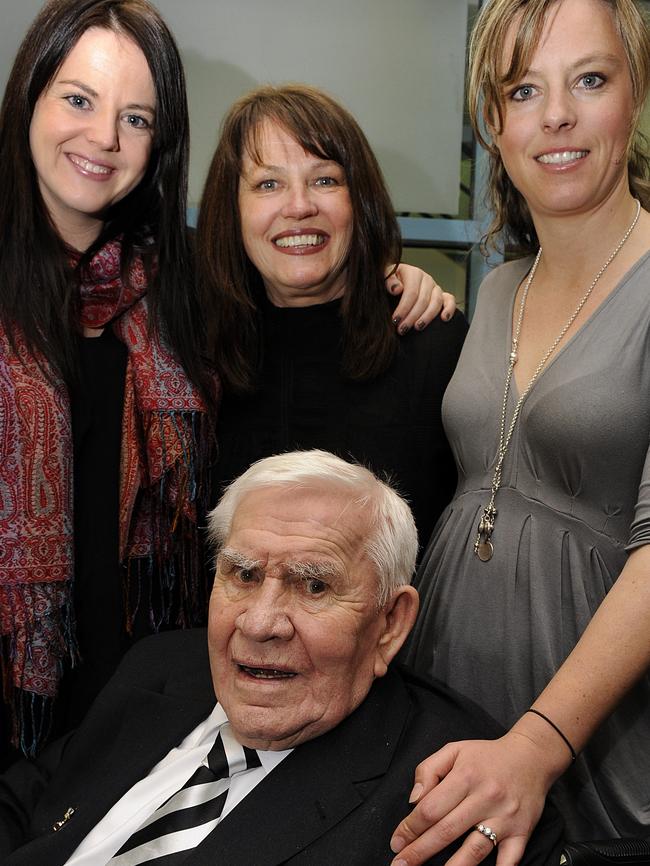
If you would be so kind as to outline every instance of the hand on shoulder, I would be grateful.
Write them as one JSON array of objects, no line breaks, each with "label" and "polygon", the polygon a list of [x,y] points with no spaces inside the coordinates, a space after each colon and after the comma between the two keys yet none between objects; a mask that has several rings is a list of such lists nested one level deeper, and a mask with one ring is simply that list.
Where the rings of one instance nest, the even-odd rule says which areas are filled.
[{"label": "hand on shoulder", "polygon": [[419,268],[401,262],[397,268],[390,266],[386,272],[387,288],[392,295],[401,295],[400,301],[393,313],[393,319],[401,336],[406,333],[413,327],[420,331],[438,316],[444,321],[451,319],[456,309],[456,303],[454,295],[443,291],[431,276]]},{"label": "hand on shoulder", "polygon": [[544,808],[546,795],[551,783],[547,772],[543,768],[538,746],[512,730],[497,740],[472,740],[450,743],[417,766],[411,800],[416,806],[396,829],[391,844],[396,856],[391,866],[419,866],[454,841],[465,835],[464,842],[448,862],[450,866],[474,866],[492,852],[494,844],[487,835],[474,829],[479,824],[495,833],[500,866],[513,866],[521,861],[527,844]]}]

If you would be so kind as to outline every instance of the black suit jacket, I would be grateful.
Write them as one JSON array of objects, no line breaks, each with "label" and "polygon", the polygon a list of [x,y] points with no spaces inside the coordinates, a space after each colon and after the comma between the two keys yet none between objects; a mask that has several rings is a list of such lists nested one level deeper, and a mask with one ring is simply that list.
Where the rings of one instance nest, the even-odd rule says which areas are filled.
[{"label": "black suit jacket", "polygon": [[[396,825],[409,811],[408,799],[416,763],[450,740],[498,735],[495,723],[469,702],[439,684],[430,684],[404,673],[393,671],[375,683],[363,704],[334,730],[299,746],[252,791],[187,858],[186,866],[276,866],[286,863],[307,866],[332,866],[337,863],[378,865],[391,863],[389,840]],[[20,762],[0,778],[0,862],[5,866],[61,866],[111,807],[210,712],[215,702],[209,670],[205,630],[166,633],[141,642],[128,654],[117,673],[101,694],[78,731],[48,748],[37,762]],[[561,821],[547,809],[528,848],[525,866],[559,863]],[[57,833],[51,829],[71,806],[75,812]],[[443,865],[450,855],[451,847],[428,862]]]}]

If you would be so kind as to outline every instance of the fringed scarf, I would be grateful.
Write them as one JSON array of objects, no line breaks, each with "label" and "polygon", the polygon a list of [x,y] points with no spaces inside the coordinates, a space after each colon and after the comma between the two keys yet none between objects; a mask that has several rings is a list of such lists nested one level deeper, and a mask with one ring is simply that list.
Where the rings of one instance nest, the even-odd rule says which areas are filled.
[{"label": "fringed scarf", "polygon": [[[149,604],[152,631],[168,620],[173,606],[176,626],[183,627],[200,623],[205,617],[206,588],[198,522],[208,496],[207,470],[212,430],[203,400],[159,335],[149,329],[145,269],[138,259],[131,269],[126,286],[121,278],[120,243],[114,240],[102,248],[81,272],[81,326],[99,329],[111,326],[128,351],[122,430],[120,494],[120,561],[123,565],[127,631],[139,604]],[[0,672],[5,702],[10,706],[13,743],[32,755],[48,733],[52,702],[65,665],[78,660],[72,593],[74,569],[73,522],[73,452],[69,397],[65,386],[52,372],[44,358],[33,358],[20,334],[14,334],[14,348],[0,326]],[[157,610],[138,593],[144,574],[158,581]]]}]

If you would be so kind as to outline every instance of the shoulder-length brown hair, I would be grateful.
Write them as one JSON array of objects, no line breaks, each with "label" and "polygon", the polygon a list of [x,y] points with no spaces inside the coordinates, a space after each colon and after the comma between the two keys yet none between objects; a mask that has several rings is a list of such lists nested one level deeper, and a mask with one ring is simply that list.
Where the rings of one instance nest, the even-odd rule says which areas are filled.
[{"label": "shoulder-length brown hair", "polygon": [[[489,153],[490,168],[488,187],[489,205],[495,215],[484,239],[485,245],[495,247],[500,233],[504,242],[524,255],[536,251],[538,244],[536,232],[525,200],[510,181],[490,133],[500,134],[504,120],[503,90],[518,80],[525,72],[540,39],[547,15],[553,6],[563,0],[488,0],[476,19],[470,42],[467,92],[469,113],[478,140]],[[628,149],[628,171],[630,190],[646,209],[650,206],[650,156],[647,139],[637,127],[650,84],[650,28],[647,18],[634,0],[593,0],[607,6],[611,11],[626,54],[631,77],[635,110],[631,120],[631,131]],[[516,16],[518,24],[510,65],[504,72],[501,64],[508,32]]]},{"label": "shoulder-length brown hair", "polygon": [[[206,308],[217,310],[214,320],[208,323],[208,344],[225,386],[238,391],[249,391],[255,388],[261,365],[261,323],[256,300],[263,289],[260,275],[245,253],[241,232],[238,193],[244,151],[259,163],[262,158],[259,136],[263,120],[269,119],[281,125],[312,155],[338,163],[345,171],[353,212],[353,231],[347,263],[347,287],[342,304],[344,331],[342,371],[354,380],[368,380],[387,368],[396,348],[396,336],[390,320],[390,298],[385,289],[384,270],[387,264],[399,261],[401,250],[400,232],[380,168],[363,132],[352,116],[328,95],[311,86],[294,84],[277,87],[264,86],[237,100],[226,116],[204,189],[197,229],[197,265],[201,292],[206,294]],[[207,298],[216,295],[216,304]]]}]

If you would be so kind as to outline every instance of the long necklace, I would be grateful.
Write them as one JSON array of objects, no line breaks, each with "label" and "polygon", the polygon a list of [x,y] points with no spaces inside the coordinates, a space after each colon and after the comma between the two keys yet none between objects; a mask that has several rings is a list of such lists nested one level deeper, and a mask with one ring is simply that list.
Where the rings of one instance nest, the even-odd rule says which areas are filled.
[{"label": "long necklace", "polygon": [[497,514],[495,499],[501,484],[503,463],[524,402],[549,359],[580,312],[599,280],[626,242],[637,224],[641,208],[638,199],[636,213],[631,224],[612,253],[593,279],[589,287],[556,338],[543,356],[516,404],[510,424],[506,432],[506,421],[507,405],[514,368],[518,358],[518,345],[528,293],[532,283],[542,255],[542,248],[539,249],[522,292],[515,332],[513,336],[508,368],[505,383],[500,423],[500,432],[496,463],[491,485],[491,494],[488,504],[483,508],[474,545],[474,552],[482,562],[487,562],[492,558],[494,547],[491,539]]}]

